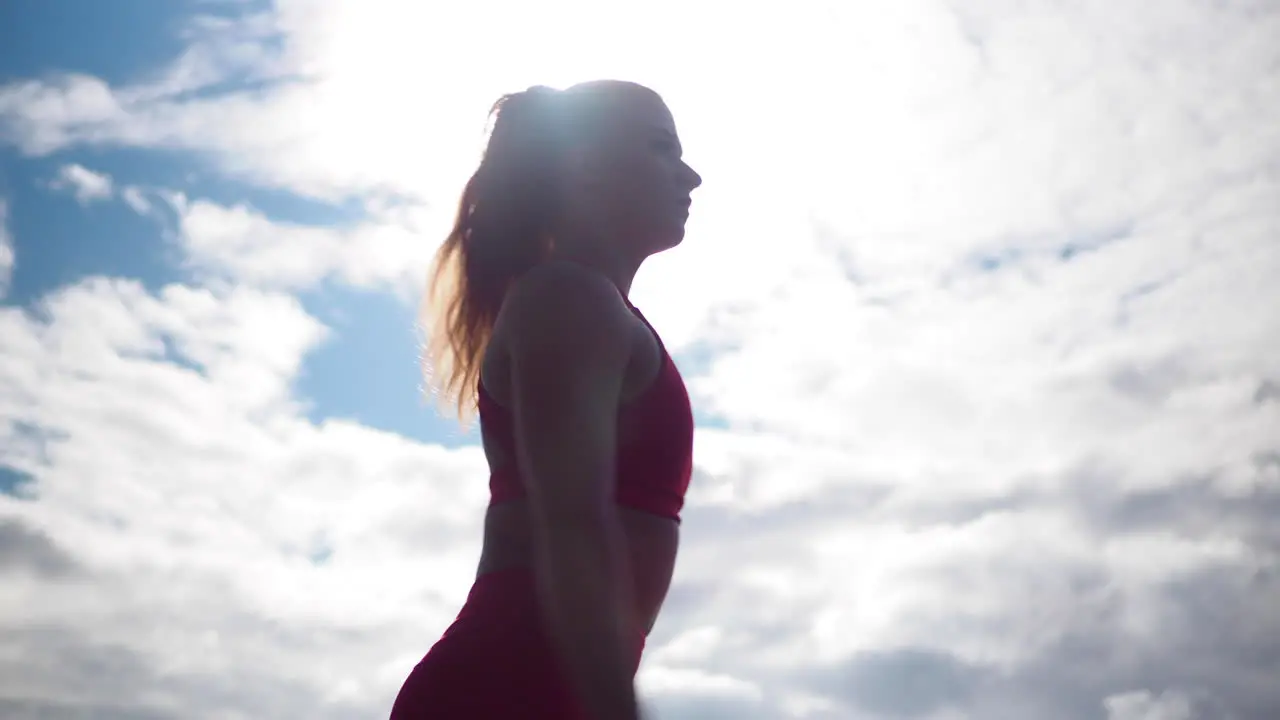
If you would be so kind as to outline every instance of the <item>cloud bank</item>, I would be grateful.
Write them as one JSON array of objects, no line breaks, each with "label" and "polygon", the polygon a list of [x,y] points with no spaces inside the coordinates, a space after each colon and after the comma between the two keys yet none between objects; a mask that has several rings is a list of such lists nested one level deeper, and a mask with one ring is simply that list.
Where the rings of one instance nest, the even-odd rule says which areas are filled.
[{"label": "cloud bank", "polygon": [[339,228],[282,220],[254,207],[168,192],[181,254],[194,279],[149,292],[131,278],[92,278],[0,315],[0,464],[26,481],[0,497],[1,711],[19,716],[224,717],[364,717],[384,714],[403,676],[457,610],[473,574],[486,487],[479,448],[449,450],[347,422],[309,422],[294,387],[302,361],[332,334],[295,297],[330,282],[412,297],[480,137],[484,110],[497,93],[530,84],[622,75],[653,84],[672,104],[692,161],[705,174],[685,246],[645,268],[635,295],[675,350],[703,416],[678,575],[640,676],[647,697],[662,718],[1263,720],[1280,708],[1280,539],[1271,522],[1280,508],[1280,197],[1277,68],[1280,15],[1269,3],[1034,2],[759,5],[715,12],[699,7],[624,18],[634,33],[593,33],[623,20],[596,6],[406,8],[279,2],[265,13],[191,24],[188,51],[151,77],[117,87],[85,74],[21,80],[0,88],[0,137],[25,154],[51,157],[85,147],[166,148],[208,157],[228,179],[326,201],[359,201],[365,216]]}]

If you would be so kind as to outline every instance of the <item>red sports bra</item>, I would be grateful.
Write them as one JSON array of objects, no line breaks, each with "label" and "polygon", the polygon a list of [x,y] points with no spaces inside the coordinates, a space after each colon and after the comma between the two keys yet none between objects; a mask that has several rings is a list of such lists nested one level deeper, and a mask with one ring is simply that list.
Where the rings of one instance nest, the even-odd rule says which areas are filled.
[{"label": "red sports bra", "polygon": [[[658,335],[640,311],[628,303],[629,307],[653,333],[662,356],[661,367],[657,377],[640,395],[620,407],[619,416],[634,433],[629,441],[620,444],[617,450],[615,499],[618,504],[678,521],[691,476],[694,421],[686,388],[679,372]],[[478,409],[481,425],[490,442],[496,443],[508,458],[516,458],[513,423],[509,410],[495,402],[480,382],[478,386]],[[518,463],[511,461],[490,473],[491,505],[525,496]]]}]

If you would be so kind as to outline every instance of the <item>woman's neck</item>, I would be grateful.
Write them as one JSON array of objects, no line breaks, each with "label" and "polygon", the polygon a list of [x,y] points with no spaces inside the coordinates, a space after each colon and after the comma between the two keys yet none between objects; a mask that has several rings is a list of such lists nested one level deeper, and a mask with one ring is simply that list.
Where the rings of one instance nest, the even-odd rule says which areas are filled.
[{"label": "woman's neck", "polygon": [[618,289],[624,299],[629,298],[630,289],[643,258],[632,260],[627,258],[618,250],[616,245],[602,240],[599,235],[591,236],[579,235],[558,235],[554,244],[549,258],[575,263],[594,270],[609,278]]}]

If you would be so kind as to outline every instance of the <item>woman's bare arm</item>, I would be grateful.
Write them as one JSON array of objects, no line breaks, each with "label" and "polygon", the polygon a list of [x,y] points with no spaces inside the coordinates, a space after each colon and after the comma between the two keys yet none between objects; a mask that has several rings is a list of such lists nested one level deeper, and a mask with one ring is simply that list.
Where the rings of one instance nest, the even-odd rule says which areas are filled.
[{"label": "woman's bare arm", "polygon": [[623,379],[630,355],[632,338],[629,314],[615,288],[603,277],[576,266],[553,264],[534,269],[513,288],[503,310],[511,372],[511,399],[517,448],[531,511],[537,580],[550,630],[584,704],[596,720],[632,720],[639,717],[630,663],[640,628],[632,628],[632,592],[621,528],[613,499],[617,416]]}]

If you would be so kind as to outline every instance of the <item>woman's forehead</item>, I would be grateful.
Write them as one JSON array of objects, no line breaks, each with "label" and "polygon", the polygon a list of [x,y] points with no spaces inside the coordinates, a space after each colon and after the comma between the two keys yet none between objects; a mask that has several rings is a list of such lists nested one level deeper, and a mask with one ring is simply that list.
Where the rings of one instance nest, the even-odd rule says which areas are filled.
[{"label": "woman's forehead", "polygon": [[675,134],[676,130],[673,116],[669,109],[659,96],[651,92],[630,92],[618,95],[609,108],[609,123],[632,134],[636,131]]},{"label": "woman's forehead", "polygon": [[661,97],[654,91],[642,85],[623,81],[596,81],[576,86],[568,92],[575,94],[580,93],[604,115],[605,124],[615,127],[623,127],[632,131],[645,127],[674,133],[675,129],[672,114]]}]

